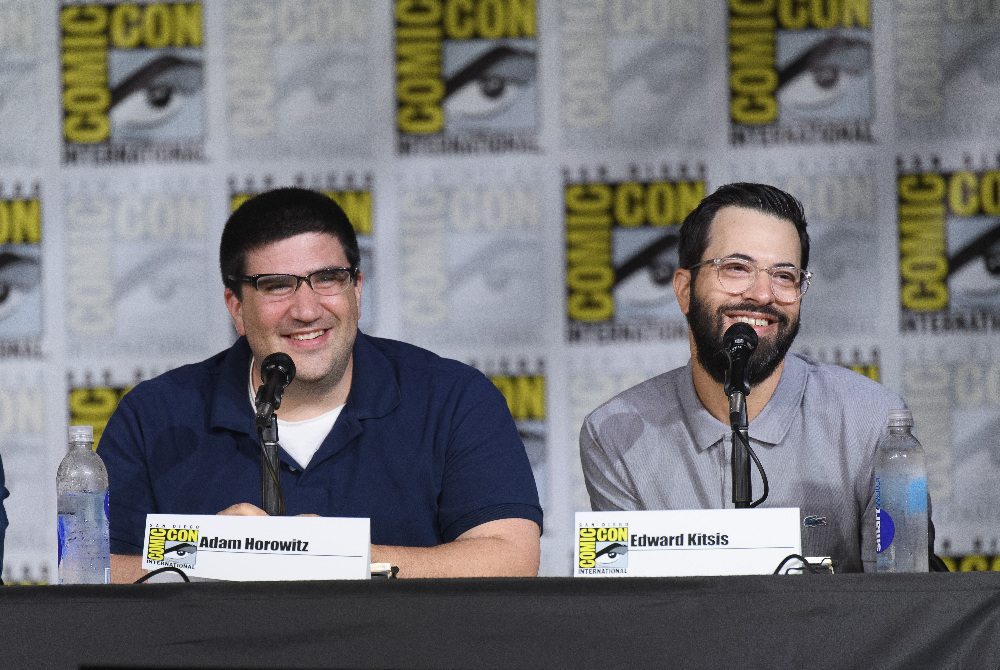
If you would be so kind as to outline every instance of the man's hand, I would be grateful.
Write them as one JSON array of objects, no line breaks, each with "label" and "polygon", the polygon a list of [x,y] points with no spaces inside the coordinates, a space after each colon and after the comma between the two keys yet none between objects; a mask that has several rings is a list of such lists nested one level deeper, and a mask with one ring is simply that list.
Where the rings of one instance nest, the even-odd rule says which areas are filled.
[{"label": "man's hand", "polygon": [[227,508],[217,513],[217,515],[248,516],[269,516],[264,510],[249,503],[238,503]]},{"label": "man's hand", "polygon": [[[238,503],[227,508],[217,513],[217,515],[248,516],[268,516],[264,510],[249,503]],[[321,515],[309,513],[295,515],[299,517],[318,517]]]},{"label": "man's hand", "polygon": [[429,577],[520,577],[537,576],[540,556],[540,528],[534,521],[512,518],[488,522],[468,530],[452,542],[433,547],[424,548],[372,545],[372,563],[389,563],[399,568],[398,578]]},{"label": "man's hand", "polygon": [[110,579],[111,583],[122,584],[130,584],[147,574],[147,570],[142,569],[142,555],[127,555],[111,554],[110,559]]}]

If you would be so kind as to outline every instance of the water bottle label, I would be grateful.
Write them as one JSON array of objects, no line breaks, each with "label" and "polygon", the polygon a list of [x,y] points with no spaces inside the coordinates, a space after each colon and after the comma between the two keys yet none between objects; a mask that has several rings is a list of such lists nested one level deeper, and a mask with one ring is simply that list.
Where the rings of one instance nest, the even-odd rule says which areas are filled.
[{"label": "water bottle label", "polygon": [[907,513],[914,514],[927,512],[927,482],[926,477],[923,477],[910,482],[906,490],[907,508]]},{"label": "water bottle label", "polygon": [[63,516],[59,515],[57,520],[58,530],[58,537],[57,548],[58,552],[57,557],[57,565],[62,563],[64,549],[66,538],[66,533],[65,522]]},{"label": "water bottle label", "polygon": [[876,545],[876,549],[877,553],[881,553],[888,549],[894,539],[895,533],[895,524],[886,510],[876,509],[875,525]]}]

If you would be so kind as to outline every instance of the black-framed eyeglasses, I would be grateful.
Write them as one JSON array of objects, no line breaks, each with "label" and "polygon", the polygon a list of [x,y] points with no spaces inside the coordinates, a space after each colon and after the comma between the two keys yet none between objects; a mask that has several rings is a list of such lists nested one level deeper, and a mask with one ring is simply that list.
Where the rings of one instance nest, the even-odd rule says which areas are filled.
[{"label": "black-framed eyeglasses", "polygon": [[710,259],[687,268],[689,270],[708,265],[715,264],[718,280],[723,290],[732,295],[742,294],[753,286],[760,272],[766,272],[770,278],[770,286],[776,301],[784,303],[793,303],[802,298],[809,286],[813,273],[793,266],[780,266],[765,268],[760,268],[750,261],[740,258],[731,257]]},{"label": "black-framed eyeglasses", "polygon": [[249,276],[228,276],[229,280],[252,285],[260,295],[269,300],[278,300],[289,297],[295,293],[303,282],[308,283],[312,290],[319,294],[328,296],[337,295],[345,291],[356,281],[359,268],[355,267],[349,268],[335,267],[318,270],[306,276],[301,276],[290,274],[260,274]]}]

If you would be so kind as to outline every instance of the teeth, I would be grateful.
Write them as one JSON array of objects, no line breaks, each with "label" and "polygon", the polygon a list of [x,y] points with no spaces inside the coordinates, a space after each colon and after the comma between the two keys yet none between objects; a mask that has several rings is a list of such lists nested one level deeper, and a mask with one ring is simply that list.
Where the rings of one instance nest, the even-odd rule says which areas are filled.
[{"label": "teeth", "polygon": [[317,338],[323,334],[326,330],[319,330],[308,333],[302,334],[294,334],[290,336],[292,339],[299,340],[309,340]]},{"label": "teeth", "polygon": [[765,319],[756,319],[748,317],[742,316],[738,316],[733,319],[738,322],[742,322],[748,324],[752,326],[767,326],[769,323],[769,321]]}]

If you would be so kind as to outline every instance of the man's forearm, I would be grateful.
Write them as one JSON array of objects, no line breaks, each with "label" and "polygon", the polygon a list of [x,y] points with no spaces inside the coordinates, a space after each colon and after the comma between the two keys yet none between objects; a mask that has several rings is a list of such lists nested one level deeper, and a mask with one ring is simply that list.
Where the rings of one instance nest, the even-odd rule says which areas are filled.
[{"label": "man's forearm", "polygon": [[399,568],[398,578],[466,577],[528,577],[537,575],[539,564],[539,530],[536,523],[523,519],[505,519],[484,524],[467,532],[452,542],[433,547],[409,547],[372,545],[372,562],[388,563]]}]

